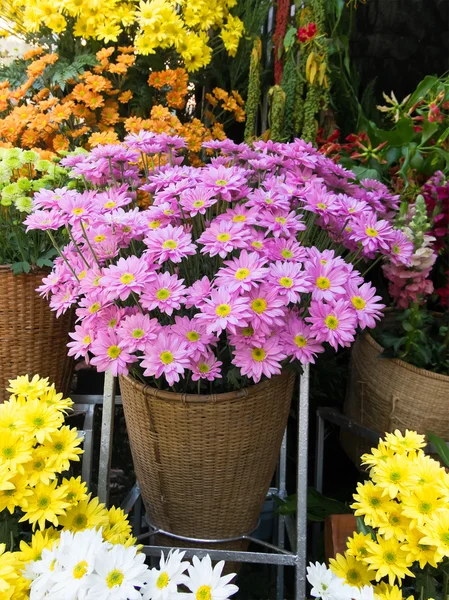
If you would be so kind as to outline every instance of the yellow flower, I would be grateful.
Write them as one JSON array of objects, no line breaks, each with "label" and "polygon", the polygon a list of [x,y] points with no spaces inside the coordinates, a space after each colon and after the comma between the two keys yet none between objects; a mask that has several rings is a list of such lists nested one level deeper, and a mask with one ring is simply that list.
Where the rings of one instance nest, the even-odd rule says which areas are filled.
[{"label": "yellow flower", "polygon": [[89,528],[105,527],[108,523],[108,513],[103,504],[100,504],[98,498],[95,497],[90,499],[91,495],[89,494],[86,499],[83,500],[76,505],[68,509],[66,515],[60,518],[60,522],[64,529],[69,530],[74,532],[83,530]]},{"label": "yellow flower", "polygon": [[353,556],[360,561],[364,559],[369,553],[367,542],[372,540],[372,536],[368,534],[366,535],[362,533],[354,533],[354,535],[347,540],[347,550],[346,555]]},{"label": "yellow flower", "polygon": [[380,462],[384,462],[387,458],[395,456],[395,451],[388,446],[382,441],[380,441],[378,447],[371,449],[371,454],[363,454],[361,458],[362,464],[365,464],[371,467],[377,466]]},{"label": "yellow flower", "polygon": [[7,466],[12,470],[18,470],[23,473],[23,463],[28,462],[31,458],[31,454],[32,446],[30,440],[24,440],[23,436],[18,431],[6,430],[1,432],[0,437],[0,463],[1,463]]},{"label": "yellow flower", "polygon": [[30,400],[36,399],[48,389],[48,378],[42,379],[37,375],[34,376],[30,382],[29,375],[24,376],[19,376],[14,380],[9,380],[10,387],[7,388],[8,391],[17,396],[23,396]]},{"label": "yellow flower", "polygon": [[15,580],[18,578],[15,567],[15,558],[11,552],[5,552],[6,548],[5,544],[0,544],[0,598],[8,599],[12,597],[10,593],[14,591]]},{"label": "yellow flower", "polygon": [[11,481],[15,473],[10,471],[6,465],[0,464],[0,491],[10,490],[14,490],[14,485]]},{"label": "yellow flower", "polygon": [[442,482],[447,474],[445,472],[441,467],[439,462],[421,452],[413,459],[413,468],[417,481],[417,485],[432,484]]},{"label": "yellow flower", "polygon": [[0,430],[5,429],[13,430],[17,430],[17,418],[24,405],[23,401],[19,400],[12,395],[10,400],[0,404]]},{"label": "yellow flower", "polygon": [[65,515],[65,509],[70,505],[65,499],[66,491],[63,486],[57,487],[59,482],[55,481],[47,485],[39,482],[33,490],[33,495],[29,498],[27,506],[23,508],[24,515],[19,522],[28,521],[33,525],[33,530],[38,523],[40,529],[44,529],[46,520],[57,527],[59,524],[59,519],[61,515]]},{"label": "yellow flower", "polygon": [[398,540],[401,541],[405,539],[407,530],[410,525],[410,519],[403,515],[402,504],[393,501],[389,501],[384,510],[384,515],[377,526],[379,534],[383,536],[386,540],[394,537]]},{"label": "yellow flower", "polygon": [[14,484],[14,489],[0,491],[0,512],[6,509],[12,514],[13,514],[16,507],[23,507],[27,505],[26,497],[32,495],[32,491],[28,486],[28,480],[25,475],[18,473],[9,481]]},{"label": "yellow flower", "polygon": [[78,504],[82,500],[87,499],[87,484],[81,481],[81,477],[80,476],[76,478],[73,477],[69,479],[65,478],[61,481],[66,490],[66,500],[72,505]]},{"label": "yellow flower", "polygon": [[423,525],[436,511],[446,508],[446,502],[442,497],[442,492],[436,486],[429,484],[425,484],[417,487],[407,495],[402,496],[402,506],[403,514],[412,519],[412,526],[414,527]]},{"label": "yellow flower", "polygon": [[402,454],[415,450],[416,451],[426,446],[425,436],[413,431],[406,430],[404,435],[397,429],[392,433],[386,433],[385,435],[386,445],[391,448],[394,452]]},{"label": "yellow flower", "polygon": [[130,538],[132,529],[127,516],[121,508],[112,507],[108,512],[108,517],[109,523],[103,530],[103,537],[108,541],[114,544],[123,544]]},{"label": "yellow flower", "polygon": [[366,524],[371,526],[376,527],[384,515],[384,510],[388,503],[388,499],[383,494],[383,489],[369,481],[357,484],[357,492],[353,497],[356,501],[351,506],[355,511],[355,516],[363,516]]},{"label": "yellow flower", "polygon": [[449,556],[449,510],[445,510],[434,514],[420,530],[423,534],[420,544],[435,546],[436,550],[435,561],[440,562],[444,556],[445,557]]},{"label": "yellow flower", "polygon": [[[385,583],[381,583],[375,587],[375,600],[403,600],[402,590],[397,586],[391,586]],[[404,600],[414,600],[413,596],[410,596]]]},{"label": "yellow flower", "polygon": [[436,547],[427,545],[420,543],[423,536],[420,530],[411,527],[407,533],[407,537],[403,546],[402,549],[408,553],[407,558],[408,561],[418,561],[421,569],[423,569],[426,564],[429,564],[436,569],[438,563],[435,559]]},{"label": "yellow flower", "polygon": [[57,472],[62,472],[70,469],[70,461],[79,461],[79,454],[83,454],[83,450],[79,447],[82,442],[76,429],[64,426],[50,435],[50,439],[46,441],[43,446],[44,450],[47,451],[48,455],[54,459],[54,467]]},{"label": "yellow flower", "polygon": [[73,406],[73,401],[69,398],[63,398],[63,394],[56,391],[54,384],[52,384],[48,390],[40,397],[40,401],[44,403],[49,406],[54,406],[55,409],[64,413],[68,410]]},{"label": "yellow flower", "polygon": [[96,38],[100,40],[104,40],[105,44],[111,41],[117,42],[119,36],[122,30],[120,26],[116,24],[110,22],[106,22],[96,30]]},{"label": "yellow flower", "polygon": [[36,438],[37,441],[42,444],[46,439],[50,439],[51,434],[57,431],[63,422],[63,415],[53,407],[45,405],[38,400],[28,401],[25,411],[18,418],[17,426],[28,439]]},{"label": "yellow flower", "polygon": [[53,528],[49,528],[42,531],[38,530],[33,534],[29,544],[22,540],[20,542],[20,551],[16,553],[18,560],[24,563],[27,563],[31,561],[37,561],[41,559],[43,549],[50,549],[58,538],[59,536],[59,532]]},{"label": "yellow flower", "polygon": [[374,575],[370,573],[366,565],[362,562],[357,560],[354,556],[337,554],[335,559],[330,558],[329,563],[330,569],[334,573],[348,584],[359,588],[369,584],[372,579],[374,579]]},{"label": "yellow flower", "polygon": [[388,576],[390,585],[394,585],[396,579],[400,581],[407,575],[414,577],[413,573],[407,568],[413,565],[411,561],[407,560],[408,554],[402,549],[402,545],[397,539],[393,538],[386,540],[379,535],[377,535],[377,542],[372,541],[368,542],[368,548],[371,555],[363,560],[369,565],[369,569],[376,571],[375,580],[379,581],[384,577]]},{"label": "yellow flower", "polygon": [[383,489],[383,495],[389,495],[392,499],[397,496],[399,492],[405,492],[416,484],[417,478],[413,471],[411,461],[404,455],[394,455],[396,456],[386,458],[374,467],[371,473],[371,477],[374,483]]},{"label": "yellow flower", "polygon": [[40,446],[32,450],[32,457],[30,462],[25,464],[24,466],[30,486],[33,486],[40,482],[47,485],[56,477],[55,460],[51,457],[49,457],[47,451],[42,447]]}]

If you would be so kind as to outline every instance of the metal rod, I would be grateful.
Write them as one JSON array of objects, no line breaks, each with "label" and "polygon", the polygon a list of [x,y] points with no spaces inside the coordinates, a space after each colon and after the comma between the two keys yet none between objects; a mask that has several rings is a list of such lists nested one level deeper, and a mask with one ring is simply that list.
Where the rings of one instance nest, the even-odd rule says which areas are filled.
[{"label": "metal rod", "polygon": [[295,600],[304,600],[306,597],[306,568],[307,546],[307,493],[308,471],[308,435],[309,401],[309,364],[303,366],[303,373],[300,378],[299,397],[298,426],[298,455],[297,478],[297,546],[296,550],[297,556],[295,586]]},{"label": "metal rod", "polygon": [[324,444],[325,424],[323,419],[317,410],[317,426],[316,449],[315,479],[315,487],[318,492],[323,493],[323,476],[324,454]]},{"label": "metal rod", "polygon": [[[104,395],[84,394],[74,394],[70,396],[74,404],[74,410],[77,410],[78,406],[89,405],[93,404],[94,405],[103,405]],[[116,395],[115,400],[115,405],[121,405],[122,403],[121,395]]]},{"label": "metal rod", "polygon": [[[208,555],[214,560],[220,560],[249,563],[271,564],[275,565],[282,564],[288,566],[292,566],[296,565],[297,560],[295,555],[263,553],[254,552],[232,551],[225,550],[189,548],[179,548],[186,552],[186,558],[190,558],[195,555],[201,558]],[[142,551],[148,556],[160,556],[161,551],[167,552],[168,548],[165,546],[143,546]]]},{"label": "metal rod", "polygon": [[258,544],[279,553],[291,556],[295,556],[296,555],[291,552],[287,551],[277,546],[251,536],[246,536],[246,535],[241,538],[242,539],[247,540],[253,543]]},{"label": "metal rod", "polygon": [[84,434],[84,438],[83,445],[84,453],[82,457],[82,480],[86,483],[88,490],[90,490],[91,484],[93,449],[93,425],[95,405],[89,405],[86,411],[83,428]]},{"label": "metal rod", "polygon": [[109,493],[109,480],[112,450],[112,442],[114,421],[115,403],[115,379],[110,372],[105,372],[103,403],[102,421],[99,464],[98,489],[98,497],[101,503],[108,505]]},{"label": "metal rod", "polygon": [[[278,483],[279,497],[284,500],[287,496],[286,487],[287,446],[287,427],[284,432],[281,448],[278,470]],[[276,590],[276,596],[277,600],[283,600],[284,596],[284,565],[277,565]],[[279,514],[277,520],[277,544],[279,548],[284,549],[285,545],[285,520],[283,515]]]}]

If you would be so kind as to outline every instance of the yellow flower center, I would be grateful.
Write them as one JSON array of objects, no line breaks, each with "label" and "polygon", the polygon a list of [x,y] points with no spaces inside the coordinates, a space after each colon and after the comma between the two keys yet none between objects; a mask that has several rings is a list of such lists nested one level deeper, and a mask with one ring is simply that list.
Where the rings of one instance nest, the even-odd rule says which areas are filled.
[{"label": "yellow flower center", "polygon": [[244,337],[249,337],[253,335],[254,334],[254,330],[253,328],[249,326],[250,327],[244,327],[241,332]]},{"label": "yellow flower center", "polygon": [[370,237],[376,237],[378,236],[378,232],[376,229],[368,227],[368,228],[365,229],[365,233]]},{"label": "yellow flower center", "polygon": [[235,278],[239,280],[243,280],[247,278],[250,275],[250,271],[246,268],[241,268],[237,270],[235,274]]},{"label": "yellow flower center", "polygon": [[449,546],[449,532],[445,532],[441,534],[440,539],[443,544],[447,546]]},{"label": "yellow flower center", "polygon": [[129,273],[124,273],[120,278],[121,283],[126,284],[128,284],[135,280],[135,278],[133,274]]},{"label": "yellow flower center", "polygon": [[254,360],[258,362],[259,362],[263,361],[266,356],[266,352],[261,348],[255,348],[251,351],[251,355]]},{"label": "yellow flower center", "polygon": [[174,360],[173,354],[169,351],[165,351],[160,354],[160,359],[162,363],[166,365],[171,364]]},{"label": "yellow flower center", "polygon": [[33,420],[33,424],[35,428],[41,428],[44,426],[45,422],[43,418],[41,417],[35,417]]},{"label": "yellow flower center", "polygon": [[156,582],[156,587],[160,589],[164,588],[168,585],[169,581],[169,577],[167,573],[168,572],[161,572]]},{"label": "yellow flower center", "polygon": [[283,249],[281,252],[282,257],[286,259],[289,259],[293,257],[293,254],[291,250],[287,249]]},{"label": "yellow flower center", "polygon": [[226,180],[222,179],[219,179],[215,181],[216,185],[220,186],[224,186],[227,185],[228,182]]},{"label": "yellow flower center", "polygon": [[200,363],[199,365],[199,369],[200,373],[208,373],[210,369],[208,365],[205,363]]},{"label": "yellow flower center", "polygon": [[170,292],[169,290],[165,288],[161,288],[156,294],[157,299],[163,301],[163,300],[167,300],[170,296]]},{"label": "yellow flower center", "polygon": [[96,302],[90,306],[89,311],[92,314],[96,313],[101,307],[100,303]]},{"label": "yellow flower center", "polygon": [[138,339],[142,338],[144,335],[144,330],[138,328],[133,330],[132,335],[133,338]]},{"label": "yellow flower center", "polygon": [[114,208],[116,206],[116,202],[114,201],[109,201],[104,204],[104,208],[110,209],[108,208]]},{"label": "yellow flower center", "polygon": [[114,328],[117,324],[117,319],[114,318],[112,319],[108,322],[108,326],[111,328]]},{"label": "yellow flower center", "polygon": [[318,277],[316,280],[316,285],[319,289],[324,290],[329,289],[331,285],[331,284],[330,280],[326,277]]},{"label": "yellow flower center", "polygon": [[78,530],[82,530],[86,528],[87,524],[87,517],[83,514],[77,514],[74,518],[72,522],[72,528]]},{"label": "yellow flower center", "polygon": [[48,497],[44,496],[39,498],[37,504],[39,508],[43,509],[47,508],[50,504],[50,500]]},{"label": "yellow flower center", "polygon": [[117,345],[113,345],[109,347],[107,351],[108,356],[112,359],[116,359],[121,354],[121,350]]},{"label": "yellow flower center", "polygon": [[388,551],[383,554],[383,558],[386,563],[389,564],[394,564],[396,561],[396,556],[394,552]]},{"label": "yellow flower center", "polygon": [[230,234],[228,233],[221,233],[219,234],[218,234],[216,239],[221,242],[225,242],[230,240],[231,238]]},{"label": "yellow flower center", "polygon": [[65,448],[64,444],[61,442],[55,442],[57,443],[53,444],[53,451],[58,454],[64,452]]},{"label": "yellow flower center", "polygon": [[246,220],[246,216],[244,215],[235,215],[232,220],[232,221],[236,223],[239,222],[244,222]]},{"label": "yellow flower center", "polygon": [[286,218],[282,217],[276,217],[275,220],[276,223],[279,223],[283,225],[286,223]]},{"label": "yellow flower center", "polygon": [[299,347],[304,347],[307,345],[307,341],[305,337],[301,335],[296,335],[294,339],[294,343]]},{"label": "yellow flower center", "polygon": [[196,208],[200,208],[204,205],[204,201],[200,200],[198,200],[194,202],[193,205]]},{"label": "yellow flower center", "polygon": [[149,227],[152,229],[156,229],[160,227],[161,225],[161,221],[159,220],[154,220],[149,223]]},{"label": "yellow flower center", "polygon": [[328,261],[325,259],[320,259],[319,263],[324,265],[327,264]]},{"label": "yellow flower center", "polygon": [[263,248],[263,244],[259,241],[253,241],[251,244],[254,248],[258,249],[262,249]]},{"label": "yellow flower center", "polygon": [[99,275],[94,278],[93,282],[92,282],[94,286],[98,286],[100,282],[101,276],[102,275]]},{"label": "yellow flower center", "polygon": [[88,564],[86,561],[82,561],[78,563],[77,563],[73,569],[72,575],[73,574],[74,579],[81,579],[87,572],[88,568]]},{"label": "yellow flower center", "polygon": [[167,209],[163,211],[165,215],[169,216],[174,214],[174,210],[168,209]]},{"label": "yellow flower center", "polygon": [[104,241],[106,238],[106,236],[102,234],[99,234],[94,237],[94,241],[98,243]]},{"label": "yellow flower center", "polygon": [[338,319],[334,316],[332,315],[328,315],[325,320],[324,322],[327,327],[332,330],[338,329],[337,328],[339,323]]},{"label": "yellow flower center", "polygon": [[293,281],[291,278],[287,277],[281,277],[279,280],[279,284],[283,287],[289,288],[292,287],[293,283]]},{"label": "yellow flower center", "polygon": [[264,200],[266,204],[270,205],[273,204],[273,200],[270,198],[265,198]]},{"label": "yellow flower center", "polygon": [[88,271],[84,270],[82,271],[78,274],[78,278],[81,280],[84,279],[87,274],[87,272]]},{"label": "yellow flower center", "polygon": [[425,514],[429,513],[432,509],[432,504],[428,502],[424,502],[420,504],[418,508],[419,512]]},{"label": "yellow flower center", "polygon": [[354,296],[351,300],[351,301],[353,305],[357,310],[361,310],[365,308],[366,304],[365,300],[362,297],[358,296]]},{"label": "yellow flower center", "polygon": [[10,447],[6,447],[2,449],[2,454],[5,459],[13,459],[16,454],[14,448]]},{"label": "yellow flower center", "polygon": [[178,245],[176,241],[172,239],[167,239],[169,240],[164,241],[163,245],[162,245],[164,249],[176,249]]},{"label": "yellow flower center", "polygon": [[122,583],[124,579],[124,574],[119,570],[115,569],[110,572],[109,573],[106,579],[107,587],[112,588],[115,586],[120,586]]},{"label": "yellow flower center", "polygon": [[390,481],[392,482],[396,482],[401,480],[401,473],[400,473],[396,471],[390,473]]},{"label": "yellow flower center", "polygon": [[251,303],[251,306],[252,310],[258,314],[262,314],[267,309],[267,305],[266,301],[262,298],[256,298],[258,299],[254,299]]},{"label": "yellow flower center", "polygon": [[83,208],[79,207],[78,208],[74,208],[72,211],[72,213],[78,216],[84,213],[86,211]]},{"label": "yellow flower center", "polygon": [[216,310],[216,314],[221,317],[226,317],[231,311],[231,306],[228,304],[221,304],[217,306]]},{"label": "yellow flower center", "polygon": [[212,595],[211,593],[212,589],[211,587],[207,585],[203,585],[198,588],[196,592],[196,600],[212,600]]},{"label": "yellow flower center", "polygon": [[355,584],[359,582],[360,580],[360,576],[359,572],[354,569],[349,569],[346,576],[347,580],[350,584]]},{"label": "yellow flower center", "polygon": [[194,342],[198,341],[200,338],[200,334],[197,332],[192,330],[192,331],[187,332],[186,336],[189,341]]},{"label": "yellow flower center", "polygon": [[321,209],[322,210],[326,210],[327,206],[323,203],[317,203],[317,208]]},{"label": "yellow flower center", "polygon": [[394,253],[399,254],[400,250],[399,246],[396,244],[394,245],[393,245],[392,249]]}]

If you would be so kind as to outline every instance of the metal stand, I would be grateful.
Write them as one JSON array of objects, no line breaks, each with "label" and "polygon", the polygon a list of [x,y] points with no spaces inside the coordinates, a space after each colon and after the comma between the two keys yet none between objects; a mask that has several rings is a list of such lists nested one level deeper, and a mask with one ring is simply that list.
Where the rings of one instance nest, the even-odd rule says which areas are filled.
[{"label": "metal stand", "polygon": [[[277,600],[284,600],[284,567],[290,566],[295,568],[295,589],[294,600],[305,600],[306,596],[307,526],[307,482],[308,448],[309,380],[309,366],[306,365],[299,382],[298,438],[297,491],[297,515],[296,524],[292,518],[281,515],[277,516],[276,545],[255,538],[249,533],[234,539],[249,541],[262,547],[264,551],[256,552],[213,549],[203,550],[189,547],[189,543],[201,543],[216,544],[231,540],[185,538],[163,530],[149,523],[150,532],[137,537],[140,542],[159,533],[180,541],[185,541],[186,557],[209,555],[214,560],[224,560],[247,563],[257,563],[277,566]],[[107,504],[109,492],[109,476],[115,402],[120,399],[115,397],[115,379],[108,373],[105,378],[103,405],[98,492],[99,499]],[[277,487],[269,491],[284,499],[286,494],[287,432],[286,430],[282,443],[277,475]],[[139,516],[136,522],[140,526],[140,516],[139,489],[137,484],[130,492],[125,500],[123,507],[128,513],[135,504]],[[167,552],[168,547],[150,544],[143,546],[142,551],[149,556],[160,556],[161,551]],[[88,464],[85,470],[90,472],[92,456],[90,448],[90,456],[86,456]],[[285,549],[286,537],[286,532],[292,552]]]}]

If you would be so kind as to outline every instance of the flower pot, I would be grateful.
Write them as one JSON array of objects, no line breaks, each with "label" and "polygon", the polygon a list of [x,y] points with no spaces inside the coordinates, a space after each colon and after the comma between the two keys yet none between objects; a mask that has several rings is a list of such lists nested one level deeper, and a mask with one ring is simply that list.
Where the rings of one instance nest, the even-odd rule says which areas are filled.
[{"label": "flower pot", "polygon": [[0,266],[0,287],[2,294],[0,305],[0,403],[11,395],[6,391],[9,380],[25,374],[33,375],[38,374],[43,377],[48,377],[50,383],[54,383],[57,391],[67,395],[73,371],[73,359],[67,356],[67,344],[70,339],[68,334],[73,325],[74,315],[71,310],[57,319],[55,313],[51,311],[46,300],[40,297],[35,290],[41,283],[46,271],[37,271],[26,274],[14,275],[8,266]]},{"label": "flower pot", "polygon": [[239,391],[215,395],[187,395],[158,390],[141,384],[129,376],[120,378],[121,394],[136,474],[148,516],[157,527],[177,535],[202,539],[222,539],[236,537],[255,529],[275,468],[291,402],[295,377],[293,372],[286,371],[279,376]]},{"label": "flower pot", "polygon": [[[409,429],[423,433],[430,431],[449,441],[449,377],[426,370],[417,368],[399,359],[381,358],[384,349],[367,333],[358,336],[352,349],[350,377],[344,409],[345,414],[362,425],[376,431],[381,435],[385,432]],[[372,445],[354,434],[343,433],[342,443],[347,453],[358,467],[360,464],[360,456],[365,452],[369,452]]]}]

